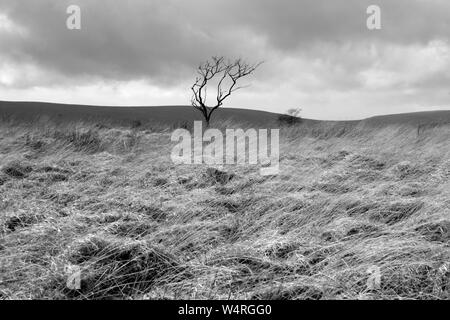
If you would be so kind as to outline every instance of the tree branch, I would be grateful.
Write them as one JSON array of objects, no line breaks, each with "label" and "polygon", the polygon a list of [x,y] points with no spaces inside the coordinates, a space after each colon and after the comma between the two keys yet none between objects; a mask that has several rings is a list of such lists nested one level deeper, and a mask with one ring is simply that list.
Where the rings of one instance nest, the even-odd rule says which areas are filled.
[{"label": "tree branch", "polygon": [[[209,60],[200,65],[197,70],[199,77],[196,78],[195,82],[191,88],[193,95],[191,101],[192,106],[201,112],[207,121],[208,125],[212,114],[215,110],[222,106],[224,101],[234,92],[244,87],[242,86],[236,86],[239,80],[253,73],[263,62],[251,65],[245,62],[241,59],[237,59],[233,61],[225,61],[225,57],[220,57],[214,56]],[[207,93],[208,83],[216,77],[218,78],[216,89],[216,104],[212,106],[207,106]]]}]

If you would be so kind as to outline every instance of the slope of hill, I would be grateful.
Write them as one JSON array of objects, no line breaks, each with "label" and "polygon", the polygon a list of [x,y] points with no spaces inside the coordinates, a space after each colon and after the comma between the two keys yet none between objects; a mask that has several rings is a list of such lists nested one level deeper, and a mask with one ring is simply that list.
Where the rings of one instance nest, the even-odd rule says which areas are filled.
[{"label": "slope of hill", "polygon": [[373,117],[363,120],[366,124],[371,125],[380,126],[385,125],[398,124],[419,125],[428,126],[437,125],[450,124],[450,110],[446,110],[444,111],[437,111],[419,112],[398,114],[386,115]]},{"label": "slope of hill", "polygon": [[[73,105],[33,102],[0,102],[0,115],[8,116],[12,115],[16,118],[21,119],[34,119],[41,116],[45,116],[62,121],[90,120],[99,121],[111,121],[114,123],[121,123],[125,124],[139,121],[143,123],[154,123],[172,125],[202,119],[202,114],[189,106],[165,106],[143,107],[117,107]],[[216,110],[215,119],[219,121],[224,120],[232,120],[260,124],[275,122],[279,114],[267,112],[243,109],[225,108]]]},{"label": "slope of hill", "polygon": [[[116,107],[60,104],[36,102],[12,102],[0,101],[0,116],[7,117],[13,117],[17,119],[33,120],[39,117],[45,116],[60,121],[71,122],[79,120],[108,121],[114,123],[131,124],[139,120],[142,124],[155,123],[172,126],[203,119],[201,114],[189,106],[165,106],[143,107]],[[359,121],[324,121],[332,124],[339,124],[345,126],[353,126],[359,124],[371,126],[382,126],[394,124],[424,125],[438,125],[450,123],[450,110],[448,111],[437,111],[397,114],[373,117]],[[228,120],[256,125],[265,125],[277,123],[278,113],[267,112],[247,109],[223,108],[217,110],[214,119],[218,123]],[[304,123],[311,125],[323,123],[323,121],[304,119]]]}]

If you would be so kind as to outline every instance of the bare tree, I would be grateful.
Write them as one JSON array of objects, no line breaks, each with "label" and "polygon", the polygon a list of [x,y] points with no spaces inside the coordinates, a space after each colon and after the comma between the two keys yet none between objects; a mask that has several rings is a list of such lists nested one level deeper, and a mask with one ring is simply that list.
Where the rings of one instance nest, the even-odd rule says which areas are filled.
[{"label": "bare tree", "polygon": [[[215,110],[222,106],[225,99],[226,99],[234,92],[244,87],[236,85],[240,79],[251,74],[260,66],[262,62],[255,64],[249,64],[241,59],[237,59],[233,61],[227,60],[223,57],[213,57],[199,66],[197,70],[198,75],[193,86],[191,88],[193,94],[191,102],[193,107],[200,111],[205,119],[207,126],[209,126],[211,117]],[[214,85],[216,90],[214,103],[208,106],[207,97],[207,93],[208,85]]]}]

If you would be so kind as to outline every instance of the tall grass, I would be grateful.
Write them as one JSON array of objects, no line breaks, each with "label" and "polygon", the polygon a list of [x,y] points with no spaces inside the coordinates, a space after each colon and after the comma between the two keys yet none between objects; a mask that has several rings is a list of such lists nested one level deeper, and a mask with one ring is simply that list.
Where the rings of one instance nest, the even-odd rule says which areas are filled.
[{"label": "tall grass", "polygon": [[[450,253],[450,199],[448,191],[450,186],[450,131],[448,126],[429,127],[418,134],[414,126],[372,127],[355,123],[304,124],[281,128],[280,175],[272,177],[260,177],[258,168],[249,165],[227,166],[223,169],[234,178],[222,182],[211,178],[211,170],[205,165],[174,165],[170,160],[172,128],[152,126],[115,127],[107,123],[78,123],[59,125],[44,119],[31,124],[5,118],[0,127],[0,298],[100,299],[104,298],[175,299],[449,299]],[[67,287],[68,265],[81,269],[81,289]],[[220,128],[250,128],[251,124],[229,122],[220,124]],[[371,286],[373,270],[380,270],[380,281]]]}]

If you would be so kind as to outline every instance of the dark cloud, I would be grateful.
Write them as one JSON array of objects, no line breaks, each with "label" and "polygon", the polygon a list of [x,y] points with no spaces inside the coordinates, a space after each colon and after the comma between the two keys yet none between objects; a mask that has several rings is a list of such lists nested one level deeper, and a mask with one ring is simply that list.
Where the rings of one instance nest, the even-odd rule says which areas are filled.
[{"label": "dark cloud", "polygon": [[[245,0],[135,0],[129,1],[93,0],[0,0],[0,36],[0,69],[13,70],[0,83],[14,88],[59,85],[89,82],[147,80],[151,85],[171,89],[190,79],[197,64],[212,55],[238,56],[267,61],[255,77],[256,85],[251,89],[256,94],[271,88],[296,88],[301,91],[322,91],[345,92],[357,90],[380,90],[385,83],[399,89],[440,88],[450,83],[449,66],[450,4],[448,0]],[[371,4],[378,4],[382,10],[382,30],[370,32],[366,27],[366,8]],[[82,10],[82,31],[70,31],[64,26],[67,18],[66,9],[71,4],[78,4]],[[418,66],[427,62],[427,58],[431,59],[432,71]],[[18,71],[25,66],[23,74]]]},{"label": "dark cloud", "polygon": [[[433,0],[429,1],[421,0],[337,0],[331,1],[319,0],[308,0],[294,1],[286,0],[274,1],[270,0],[248,1],[241,1],[233,0],[235,8],[241,8],[235,11],[235,21],[266,35],[274,46],[281,49],[287,49],[307,46],[314,42],[327,42],[346,43],[350,41],[369,41],[378,40],[399,43],[426,42],[438,38],[448,39],[450,31],[450,2],[443,0]],[[376,3],[381,9],[382,15],[382,30],[375,32],[369,31],[366,27],[367,14],[365,14],[368,6]]]},{"label": "dark cloud", "polygon": [[[213,54],[251,54],[251,43],[246,43],[249,37],[260,37],[267,41],[270,49],[306,52],[311,49],[312,43],[331,42],[343,44],[356,41],[393,41],[401,43],[426,42],[439,37],[448,39],[450,32],[450,1],[389,0],[377,1],[382,8],[383,29],[378,32],[370,32],[365,26],[366,17],[365,10],[371,2],[363,0],[304,0],[300,1],[282,0],[224,1],[206,0],[175,1],[161,0],[157,1],[139,0],[114,2],[102,0],[93,1],[87,0],[46,0],[36,1],[10,0],[3,1],[1,6],[11,20],[30,31],[27,37],[2,38],[2,55],[25,58],[57,71],[73,75],[88,74],[114,78],[147,76],[160,78],[164,80],[179,76],[178,70],[197,64],[200,59]],[[82,9],[82,30],[77,33],[65,29],[66,9],[69,4],[79,4]]]}]

